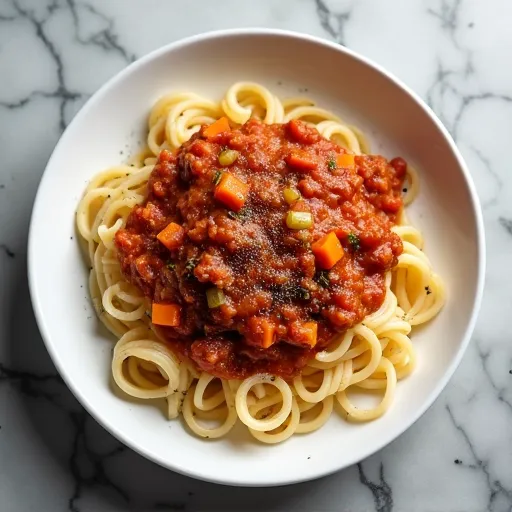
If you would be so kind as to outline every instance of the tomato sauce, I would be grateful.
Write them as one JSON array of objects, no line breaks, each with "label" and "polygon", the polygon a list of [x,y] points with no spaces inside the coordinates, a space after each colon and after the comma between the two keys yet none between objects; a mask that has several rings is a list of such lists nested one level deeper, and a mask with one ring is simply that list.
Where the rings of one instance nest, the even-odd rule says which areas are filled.
[{"label": "tomato sauce", "polygon": [[[298,120],[280,125],[266,125],[256,120],[251,120],[241,127],[209,137],[204,134],[205,126],[174,154],[163,150],[149,179],[147,200],[130,213],[126,227],[118,231],[115,242],[124,276],[154,302],[180,304],[181,320],[178,327],[159,327],[159,332],[181,356],[190,359],[199,368],[222,378],[244,378],[255,373],[264,372],[291,378],[320,350],[327,345],[334,334],[345,331],[379,308],[385,297],[384,274],[393,267],[402,251],[401,239],[390,230],[402,205],[401,192],[406,171],[406,162],[399,157],[389,162],[381,156],[368,155],[356,156],[352,165],[339,166],[337,157],[346,153],[343,149],[322,137],[315,129]],[[236,212],[213,196],[224,171],[247,185],[248,194],[241,208]],[[333,231],[343,247],[342,258],[329,269],[319,269],[312,247],[315,242]],[[184,239],[178,249],[169,250],[155,237],[172,221],[184,229]],[[290,210],[311,213],[312,225],[304,229],[290,229],[285,221]],[[212,287],[223,291],[224,304],[209,309],[206,293]],[[237,159],[227,167],[220,166],[219,155],[227,149],[238,151]],[[284,198],[284,189],[292,189],[299,198],[289,204]]]}]

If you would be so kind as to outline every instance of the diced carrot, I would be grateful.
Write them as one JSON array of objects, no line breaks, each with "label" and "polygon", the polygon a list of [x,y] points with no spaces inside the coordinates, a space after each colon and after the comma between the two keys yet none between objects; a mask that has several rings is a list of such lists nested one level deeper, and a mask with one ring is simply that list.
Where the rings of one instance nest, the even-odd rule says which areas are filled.
[{"label": "diced carrot", "polygon": [[285,157],[285,162],[290,166],[302,171],[308,171],[313,170],[317,168],[317,163],[311,155],[304,151],[296,150],[291,153]]},{"label": "diced carrot", "polygon": [[320,239],[313,243],[311,247],[319,267],[323,269],[330,269],[344,256],[343,248],[335,233],[336,232],[331,232]]},{"label": "diced carrot", "polygon": [[336,163],[338,167],[353,167],[355,163],[355,155],[347,153],[340,155],[338,155],[336,159]]},{"label": "diced carrot", "polygon": [[178,249],[183,243],[185,232],[183,228],[179,225],[173,222],[172,222],[157,235],[157,239],[170,250]]},{"label": "diced carrot", "polygon": [[275,336],[276,326],[272,320],[268,318],[260,316],[253,316],[248,318],[246,326],[246,339],[249,344],[265,349],[270,347],[275,341]]},{"label": "diced carrot", "polygon": [[152,305],[152,323],[158,325],[176,327],[180,325],[181,308],[178,304],[170,303],[172,304],[154,303]]},{"label": "diced carrot", "polygon": [[274,322],[266,317],[255,316],[249,318],[247,323],[248,333],[248,342],[265,349],[270,347],[275,341],[275,334],[276,328]]},{"label": "diced carrot", "polygon": [[230,131],[230,126],[227,117],[222,117],[217,120],[206,128],[205,128],[203,132],[204,136],[210,138],[224,132]]},{"label": "diced carrot", "polygon": [[299,346],[303,346],[314,347],[317,342],[317,335],[318,327],[317,323],[313,321],[309,322],[303,322],[296,320],[288,324],[288,334],[289,342]]},{"label": "diced carrot", "polygon": [[274,324],[269,321],[265,319],[262,323],[263,334],[262,339],[262,347],[267,348],[271,346],[274,342],[274,338],[275,328]]},{"label": "diced carrot", "polygon": [[216,187],[214,191],[214,197],[231,209],[235,211],[239,211],[246,201],[249,190],[249,185],[240,180],[230,173],[224,172],[220,182]]},{"label": "diced carrot", "polygon": [[304,341],[313,348],[317,342],[317,336],[318,326],[316,322],[305,322],[302,326],[302,330],[306,335]]}]

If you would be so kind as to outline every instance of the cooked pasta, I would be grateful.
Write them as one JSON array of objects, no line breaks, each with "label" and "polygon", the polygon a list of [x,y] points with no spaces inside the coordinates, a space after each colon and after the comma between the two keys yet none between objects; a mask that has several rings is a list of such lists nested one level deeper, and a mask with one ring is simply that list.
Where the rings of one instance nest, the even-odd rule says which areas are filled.
[{"label": "cooked pasta", "polygon": [[[161,336],[150,319],[151,303],[138,288],[124,278],[116,252],[115,235],[124,225],[133,208],[144,201],[149,177],[162,150],[176,151],[204,125],[209,125],[224,116],[238,126],[254,117],[266,124],[280,124],[299,119],[316,128],[321,135],[354,155],[369,153],[368,144],[361,132],[331,112],[321,108],[308,98],[293,98],[282,101],[260,83],[240,82],[231,86],[222,100],[217,102],[192,93],[175,93],[166,95],[155,104],[149,115],[147,147],[127,164],[109,168],[92,179],[77,209],[76,221],[79,233],[86,243],[91,266],[89,285],[92,302],[99,318],[116,339],[112,363],[112,375],[117,385],[127,394],[142,399],[166,400],[169,419],[181,416],[193,433],[205,438],[218,438],[226,435],[239,420],[256,439],[264,443],[278,443],[295,434],[304,434],[319,429],[332,415],[336,401],[349,421],[368,421],[382,416],[392,406],[397,382],[414,371],[416,360],[410,334],[413,327],[426,323],[438,314],[446,300],[443,281],[434,271],[423,249],[424,242],[420,230],[409,224],[403,211],[392,230],[400,238],[404,247],[397,264],[385,275],[385,298],[379,308],[356,325],[335,335],[327,346],[315,354],[298,375],[290,379],[267,373],[257,373],[243,379],[223,379],[202,371],[175,352]],[[349,392],[355,389],[369,390],[380,396],[380,402],[372,408],[363,408],[354,403]],[[403,196],[404,206],[410,205],[420,190],[417,172],[409,166],[407,170],[407,191]]]}]

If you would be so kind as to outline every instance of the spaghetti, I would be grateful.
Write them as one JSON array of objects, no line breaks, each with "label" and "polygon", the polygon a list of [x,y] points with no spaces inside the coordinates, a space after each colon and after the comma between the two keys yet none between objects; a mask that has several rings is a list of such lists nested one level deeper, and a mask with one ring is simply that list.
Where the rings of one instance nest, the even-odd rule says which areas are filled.
[{"label": "spaghetti", "polygon": [[[409,224],[403,209],[392,229],[402,240],[403,250],[396,266],[385,276],[385,298],[379,309],[351,328],[334,336],[328,346],[317,353],[293,380],[262,373],[242,379],[222,379],[199,370],[187,360],[178,357],[167,342],[160,337],[149,316],[151,305],[138,288],[124,280],[116,252],[115,235],[125,224],[132,209],[144,201],[149,177],[162,150],[175,151],[204,125],[209,125],[224,115],[235,124],[244,124],[251,118],[261,119],[265,124],[279,124],[298,119],[315,126],[322,136],[356,155],[368,153],[368,145],[361,132],[332,113],[318,107],[309,99],[297,98],[281,101],[260,84],[240,82],[231,86],[220,103],[189,93],[166,95],[155,104],[149,116],[147,147],[128,164],[109,168],[92,179],[77,209],[77,227],[86,244],[91,266],[89,284],[92,301],[98,317],[117,339],[112,362],[112,374],[117,385],[126,393],[139,399],[166,399],[169,419],[181,414],[189,428],[203,438],[218,438],[227,434],[239,420],[246,425],[253,436],[263,443],[279,443],[292,435],[315,431],[328,421],[336,401],[350,421],[367,421],[380,417],[391,406],[397,381],[409,375],[415,368],[415,354],[409,335],[413,327],[427,322],[438,314],[445,300],[443,281],[434,272],[423,250],[423,239],[419,230]],[[377,406],[367,409],[357,407],[350,398],[349,391],[356,388],[382,393],[382,399]],[[404,206],[410,204],[418,193],[418,176],[409,165],[407,169],[407,191],[403,197]]]}]

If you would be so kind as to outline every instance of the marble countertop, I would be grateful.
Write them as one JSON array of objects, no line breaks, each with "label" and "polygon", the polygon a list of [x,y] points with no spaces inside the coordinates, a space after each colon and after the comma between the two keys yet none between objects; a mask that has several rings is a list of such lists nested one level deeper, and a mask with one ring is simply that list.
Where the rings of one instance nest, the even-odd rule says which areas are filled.
[{"label": "marble countertop", "polygon": [[[449,512],[512,511],[512,346],[508,321],[512,310],[512,174],[506,162],[512,138],[512,74],[510,70],[512,3],[508,0],[337,0],[179,1],[163,0],[0,0],[0,511],[5,512],[106,512],[127,510],[148,511],[224,511]],[[396,74],[426,100],[450,130],[469,165],[483,205],[487,236],[488,262],[486,290],[481,314],[470,346],[457,373],[433,407],[406,433],[378,454],[342,472],[314,482],[282,488],[260,489],[225,488],[183,477],[156,466],[121,445],[93,421],[70,394],[49,359],[35,323],[28,292],[26,270],[26,247],[29,218],[38,183],[51,151],[70,119],[99,86],[137,57],[178,38],[213,29],[249,26],[277,27],[296,30],[334,40],[368,56]]]}]

